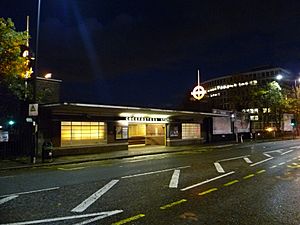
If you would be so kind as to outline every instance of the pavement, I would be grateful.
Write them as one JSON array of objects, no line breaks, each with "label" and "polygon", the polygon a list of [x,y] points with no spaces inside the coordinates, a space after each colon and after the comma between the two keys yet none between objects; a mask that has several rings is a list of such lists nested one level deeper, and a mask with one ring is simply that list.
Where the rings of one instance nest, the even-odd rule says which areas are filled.
[{"label": "pavement", "polygon": [[[142,156],[151,155],[170,153],[175,153],[179,152],[195,150],[200,151],[207,151],[211,149],[219,148],[223,147],[227,147],[231,145],[246,144],[251,144],[250,140],[243,143],[230,142],[220,143],[207,144],[195,145],[170,147],[166,146],[134,147],[127,150],[119,151],[106,152],[95,154],[64,156],[56,157],[50,160],[49,159],[42,162],[41,157],[37,157],[36,162],[33,164],[30,159],[30,157],[21,157],[9,159],[0,160],[0,171],[22,169],[39,167],[55,165],[59,165],[79,163],[108,160],[130,158]],[[263,141],[271,141],[269,140],[258,140],[260,141],[255,141],[255,143]]]},{"label": "pavement", "polygon": [[79,163],[108,160],[130,158],[142,156],[151,155],[170,153],[175,153],[185,151],[195,150],[202,151],[207,151],[207,149],[216,147],[221,146],[227,146],[231,143],[218,143],[218,145],[208,145],[186,146],[181,146],[171,147],[165,146],[137,147],[129,148],[128,150],[107,152],[100,153],[96,154],[76,155],[55,157],[51,160],[47,159],[43,163],[41,157],[37,157],[36,163],[32,164],[30,157],[22,157],[0,160],[0,171],[7,170],[12,170],[30,168],[47,166],[54,165],[59,165]]}]

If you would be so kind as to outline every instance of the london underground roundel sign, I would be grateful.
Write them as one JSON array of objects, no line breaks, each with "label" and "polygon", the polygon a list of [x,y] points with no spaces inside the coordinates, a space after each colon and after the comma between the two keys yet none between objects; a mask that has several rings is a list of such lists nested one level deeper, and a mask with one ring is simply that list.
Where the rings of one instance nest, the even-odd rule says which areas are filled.
[{"label": "london underground roundel sign", "polygon": [[201,86],[199,85],[197,85],[193,90],[191,93],[191,94],[195,99],[200,100],[203,98],[206,93],[205,89]]},{"label": "london underground roundel sign", "polygon": [[201,86],[200,85],[200,73],[198,69],[198,84],[193,90],[191,93],[191,94],[195,99],[200,100],[203,98],[206,93],[206,90]]}]

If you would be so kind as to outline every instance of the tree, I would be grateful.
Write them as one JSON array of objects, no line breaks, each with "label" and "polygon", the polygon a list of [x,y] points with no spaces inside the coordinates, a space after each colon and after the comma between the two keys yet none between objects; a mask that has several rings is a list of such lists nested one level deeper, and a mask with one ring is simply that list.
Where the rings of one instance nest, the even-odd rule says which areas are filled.
[{"label": "tree", "polygon": [[10,92],[20,100],[25,100],[25,96],[31,96],[27,94],[31,88],[29,86],[25,88],[25,82],[24,77],[27,72],[28,75],[28,65],[29,61],[28,57],[29,55],[22,56],[21,47],[26,45],[27,37],[27,32],[20,32],[16,31],[14,24],[10,18],[6,19],[0,17],[0,80],[0,84],[4,87],[2,88],[7,88]]},{"label": "tree", "polygon": [[277,130],[278,131],[282,130],[281,129],[281,123],[283,115],[283,113],[288,112],[290,107],[291,100],[288,96],[288,90],[287,90],[283,88],[275,81],[269,83],[264,87],[260,88],[255,94],[255,96],[256,102],[259,107],[259,113],[261,118],[263,118],[263,126],[268,125],[266,126],[270,125],[270,122],[275,122]]}]

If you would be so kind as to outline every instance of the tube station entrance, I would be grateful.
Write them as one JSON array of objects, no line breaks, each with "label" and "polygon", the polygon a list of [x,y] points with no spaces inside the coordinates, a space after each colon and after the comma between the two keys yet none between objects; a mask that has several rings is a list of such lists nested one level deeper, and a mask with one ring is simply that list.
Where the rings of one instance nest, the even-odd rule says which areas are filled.
[{"label": "tube station entrance", "polygon": [[128,126],[128,141],[129,147],[140,146],[146,146],[153,145],[155,146],[160,145],[165,146],[166,144],[166,137],[165,124],[142,123],[129,123]]}]

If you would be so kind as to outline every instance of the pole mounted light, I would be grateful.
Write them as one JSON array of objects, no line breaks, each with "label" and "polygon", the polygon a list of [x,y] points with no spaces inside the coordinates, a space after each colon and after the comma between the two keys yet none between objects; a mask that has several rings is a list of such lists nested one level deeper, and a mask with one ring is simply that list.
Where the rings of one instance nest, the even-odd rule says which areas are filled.
[{"label": "pole mounted light", "polygon": [[52,77],[52,73],[48,73],[44,75],[44,78],[49,79],[53,78]]},{"label": "pole mounted light", "polygon": [[277,80],[280,80],[284,77],[280,74],[278,74],[276,77]]}]

